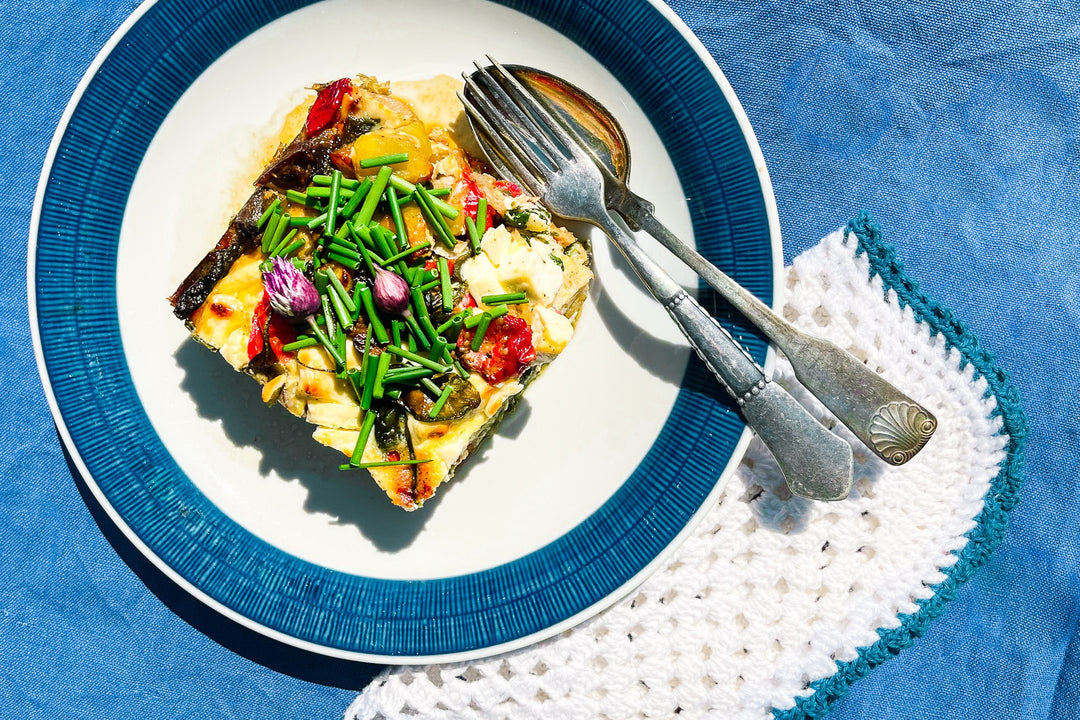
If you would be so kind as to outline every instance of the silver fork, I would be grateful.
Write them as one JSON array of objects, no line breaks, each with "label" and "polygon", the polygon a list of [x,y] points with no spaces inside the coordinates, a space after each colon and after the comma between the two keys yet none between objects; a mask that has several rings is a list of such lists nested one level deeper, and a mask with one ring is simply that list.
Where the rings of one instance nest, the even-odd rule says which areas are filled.
[{"label": "silver fork", "polygon": [[651,294],[663,305],[698,354],[739,406],[746,421],[774,455],[792,494],[815,500],[837,500],[848,496],[852,482],[853,457],[850,445],[824,428],[787,392],[769,379],[743,348],[615,222],[605,207],[603,179],[595,163],[573,142],[560,133],[558,124],[511,74],[491,58],[492,67],[477,66],[476,81],[465,74],[466,94],[458,94],[482,144],[493,163],[519,184],[540,198],[555,215],[592,224],[604,231],[628,261]]}]

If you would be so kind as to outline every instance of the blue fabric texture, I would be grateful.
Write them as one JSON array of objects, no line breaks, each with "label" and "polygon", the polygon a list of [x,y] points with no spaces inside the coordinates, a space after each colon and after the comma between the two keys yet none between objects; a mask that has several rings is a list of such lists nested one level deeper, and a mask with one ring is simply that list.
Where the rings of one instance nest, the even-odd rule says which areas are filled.
[{"label": "blue fabric texture", "polygon": [[[948,307],[1012,377],[1029,420],[1026,481],[999,548],[955,593],[937,620],[919,627],[908,648],[849,686],[843,683],[799,707],[808,716],[830,707],[836,718],[957,718],[1005,716],[1070,720],[1080,715],[1078,472],[1080,261],[1073,230],[1079,225],[1080,27],[1076,4],[1060,2],[855,1],[841,4],[801,1],[672,0],[671,5],[699,37],[732,83],[757,134],[773,181],[788,261],[862,208],[870,209],[921,291]],[[0,175],[5,187],[0,203],[11,237],[0,248],[0,349],[8,391],[0,395],[2,505],[6,519],[0,550],[0,718],[337,718],[354,694],[275,673],[218,645],[175,616],[119,559],[86,510],[60,449],[35,371],[27,326],[24,259],[33,189],[53,130],[83,71],[135,2],[31,1],[8,6],[0,36],[0,83],[6,97],[0,115]],[[336,680],[360,688],[367,675]]]}]

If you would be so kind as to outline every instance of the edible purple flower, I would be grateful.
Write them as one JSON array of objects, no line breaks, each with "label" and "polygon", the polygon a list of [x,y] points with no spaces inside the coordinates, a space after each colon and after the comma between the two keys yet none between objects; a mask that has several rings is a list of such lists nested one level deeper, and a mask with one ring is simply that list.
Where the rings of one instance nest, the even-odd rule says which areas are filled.
[{"label": "edible purple flower", "polygon": [[403,314],[409,309],[410,289],[408,282],[400,275],[377,266],[375,266],[376,275],[373,286],[373,298],[377,306],[384,311],[396,314]]},{"label": "edible purple flower", "polygon": [[263,273],[264,286],[267,292],[270,304],[274,311],[285,316],[299,319],[308,317],[317,311],[321,306],[319,294],[316,288],[291,261],[273,257],[271,268]]}]

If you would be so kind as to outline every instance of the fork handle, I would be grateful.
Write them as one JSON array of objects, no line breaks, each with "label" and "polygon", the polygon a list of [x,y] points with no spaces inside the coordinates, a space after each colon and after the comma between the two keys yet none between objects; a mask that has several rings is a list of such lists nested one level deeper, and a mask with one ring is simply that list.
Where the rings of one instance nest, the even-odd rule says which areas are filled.
[{"label": "fork handle", "polygon": [[781,387],[767,379],[763,371],[729,333],[644,252],[635,240],[624,232],[605,211],[594,219],[623,254],[650,292],[666,309],[702,360],[736,401],[748,425],[758,434],[775,458],[793,494],[816,500],[838,500],[848,496],[852,482],[853,460],[851,446],[827,430]]},{"label": "fork handle", "polygon": [[798,330],[752,294],[682,241],[655,217],[652,204],[628,190],[623,194],[607,196],[620,204],[613,208],[626,218],[631,218],[692,269],[768,337],[787,357],[799,382],[816,397],[876,455],[892,465],[901,465],[918,453],[936,430],[937,420],[931,412],[902,392],[848,352],[828,341]]}]

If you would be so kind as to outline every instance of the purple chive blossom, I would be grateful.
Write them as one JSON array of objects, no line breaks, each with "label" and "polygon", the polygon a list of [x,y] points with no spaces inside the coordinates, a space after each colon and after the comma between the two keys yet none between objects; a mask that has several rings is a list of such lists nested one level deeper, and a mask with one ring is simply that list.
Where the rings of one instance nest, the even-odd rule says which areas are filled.
[{"label": "purple chive blossom", "polygon": [[407,281],[399,275],[376,266],[376,275],[373,286],[373,298],[377,306],[384,311],[396,314],[402,314],[409,308],[410,289]]},{"label": "purple chive blossom", "polygon": [[274,258],[270,269],[263,273],[264,286],[267,292],[270,304],[274,311],[285,316],[295,318],[305,318],[316,312],[322,305],[316,288],[291,261],[278,258]]}]

